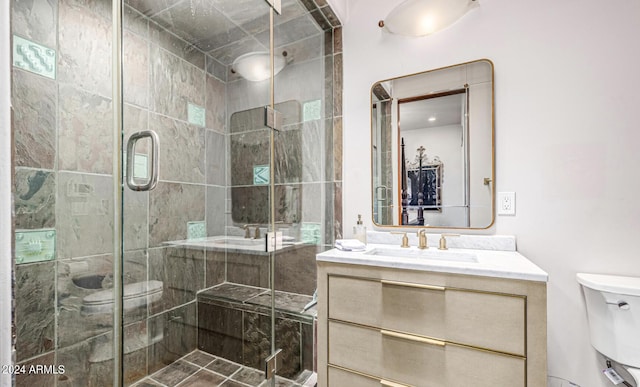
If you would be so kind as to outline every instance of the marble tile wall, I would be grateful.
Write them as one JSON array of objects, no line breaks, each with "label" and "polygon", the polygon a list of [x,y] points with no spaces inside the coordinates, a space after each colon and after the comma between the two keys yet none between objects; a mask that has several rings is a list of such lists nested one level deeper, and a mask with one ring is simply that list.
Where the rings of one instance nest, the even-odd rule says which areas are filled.
[{"label": "marble tile wall", "polygon": [[[112,325],[112,313],[92,314],[83,309],[84,298],[112,288],[113,216],[111,62],[111,2],[93,0],[13,0],[12,5],[12,33],[58,51],[56,80],[14,68],[12,82],[15,149],[16,230],[54,228],[58,236],[55,261],[16,265],[16,308],[17,360],[25,364],[66,364],[69,372],[58,377],[18,378],[18,385],[50,385],[53,378],[59,386],[110,383],[112,360],[88,363],[98,348],[103,349]],[[124,374],[132,381],[167,364],[196,348],[197,325],[195,296],[199,290],[231,280],[263,286],[268,283],[268,265],[245,257],[168,247],[165,242],[187,238],[187,222],[206,221],[208,235],[221,235],[238,225],[265,219],[268,200],[264,187],[253,187],[252,166],[259,163],[268,164],[263,135],[243,134],[229,126],[234,112],[265,106],[269,95],[267,82],[250,83],[229,72],[230,61],[218,61],[126,5],[124,40],[124,140],[135,131],[154,129],[162,136],[158,189],[146,194],[125,189],[124,210],[125,284],[156,280],[163,283],[161,300],[150,300],[146,305],[126,311],[125,320],[136,338],[143,334],[152,345],[125,354],[131,365]],[[325,234],[323,243],[329,247],[340,231],[341,108],[337,107],[341,93],[340,31],[332,22],[330,8],[305,3],[308,15],[296,0],[284,0],[285,15],[277,20],[278,52],[287,51],[288,69],[277,77],[276,99],[293,105],[282,106],[286,127],[276,141],[276,170],[278,220],[288,223],[305,221],[321,223]],[[310,295],[315,287],[312,259],[316,246],[307,255],[284,257],[275,274],[280,278],[298,276],[301,280],[290,282],[290,290]],[[325,117],[304,123],[300,114],[303,102],[323,100]],[[251,197],[250,207],[262,216],[249,213],[235,222],[231,215],[234,201],[242,197]],[[187,122],[187,104],[196,104],[206,111],[205,127]],[[257,24],[244,26],[257,34],[253,41],[264,45],[266,31]],[[240,45],[227,53],[229,59],[248,47]],[[94,288],[77,281],[84,277],[93,277]],[[260,317],[248,320],[260,332]],[[140,144],[136,152],[146,152],[149,144]],[[311,23],[322,18],[321,29]],[[305,36],[301,41],[295,31]]]},{"label": "marble tile wall", "polygon": [[[23,364],[66,364],[66,375],[18,379],[18,385],[103,385],[111,382],[113,363],[111,355],[102,360],[96,354],[109,350],[113,316],[108,307],[104,313],[90,313],[85,305],[87,297],[112,289],[113,210],[112,190],[111,2],[87,0],[12,1],[12,33],[58,51],[57,79],[49,79],[17,68],[13,70],[12,99],[15,110],[14,129],[16,151],[15,190],[16,231],[54,228],[58,236],[55,261],[16,265],[16,306],[17,360]],[[196,348],[195,293],[205,286],[205,252],[166,248],[163,242],[186,238],[187,221],[205,221],[207,205],[217,213],[225,213],[225,109],[226,67],[211,60],[205,68],[205,55],[132,9],[125,6],[124,57],[124,135],[152,128],[162,136],[160,184],[152,194],[125,190],[124,209],[125,285],[157,280],[163,283],[161,300],[150,297],[147,304],[125,310],[125,323],[135,327],[133,337],[153,345],[141,347],[133,340],[125,357],[125,378],[131,382],[145,376],[148,370],[158,369]],[[207,109],[207,127],[201,127],[187,122],[187,103]],[[209,264],[210,285],[224,281],[224,260],[220,270]],[[224,216],[210,216],[208,222],[210,229],[224,232]],[[148,151],[148,144],[141,143],[135,150],[139,153]]]}]

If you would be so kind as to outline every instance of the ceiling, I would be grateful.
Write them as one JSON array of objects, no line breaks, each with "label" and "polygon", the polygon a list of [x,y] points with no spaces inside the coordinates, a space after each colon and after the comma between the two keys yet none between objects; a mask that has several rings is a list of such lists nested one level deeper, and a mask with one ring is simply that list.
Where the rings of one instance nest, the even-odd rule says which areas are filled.
[{"label": "ceiling", "polygon": [[[461,125],[463,113],[462,109],[466,94],[457,94],[446,96],[426,99],[410,102],[400,104],[399,118],[401,130],[403,131],[453,125]],[[429,121],[429,117],[434,117],[436,121]]]},{"label": "ceiling", "polygon": [[[126,0],[127,4],[182,39],[226,65],[230,65],[238,56],[255,51],[268,51],[269,43],[269,5],[263,0]],[[274,47],[280,47],[318,34],[322,31],[303,5],[297,0],[282,0],[282,14],[274,17]]]}]

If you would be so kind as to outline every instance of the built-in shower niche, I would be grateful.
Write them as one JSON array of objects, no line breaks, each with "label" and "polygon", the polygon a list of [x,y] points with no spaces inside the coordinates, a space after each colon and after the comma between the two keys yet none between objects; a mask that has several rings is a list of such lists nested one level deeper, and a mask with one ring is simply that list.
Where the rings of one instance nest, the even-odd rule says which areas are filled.
[{"label": "built-in shower niche", "polygon": [[302,216],[302,200],[300,184],[303,180],[303,141],[301,104],[297,101],[287,101],[275,105],[275,109],[282,115],[282,127],[274,132],[274,144],[275,160],[270,164],[270,134],[272,130],[265,126],[265,107],[260,107],[234,113],[230,117],[230,154],[231,212],[233,223],[238,226],[249,224],[265,225],[270,223],[269,198],[269,185],[273,174],[275,189],[275,222],[292,225],[300,223]]}]

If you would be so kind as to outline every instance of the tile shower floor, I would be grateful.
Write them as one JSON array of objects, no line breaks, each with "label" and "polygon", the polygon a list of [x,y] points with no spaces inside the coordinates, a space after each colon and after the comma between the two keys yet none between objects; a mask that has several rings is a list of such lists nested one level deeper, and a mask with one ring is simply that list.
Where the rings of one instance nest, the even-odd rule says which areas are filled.
[{"label": "tile shower floor", "polygon": [[[222,358],[214,356],[202,351],[196,350],[149,376],[135,383],[133,387],[161,386],[170,387],[259,387],[267,387],[271,384],[264,379],[264,372],[232,362]],[[276,377],[276,387],[298,387],[315,386],[315,375],[308,371],[304,371],[297,381]]]}]

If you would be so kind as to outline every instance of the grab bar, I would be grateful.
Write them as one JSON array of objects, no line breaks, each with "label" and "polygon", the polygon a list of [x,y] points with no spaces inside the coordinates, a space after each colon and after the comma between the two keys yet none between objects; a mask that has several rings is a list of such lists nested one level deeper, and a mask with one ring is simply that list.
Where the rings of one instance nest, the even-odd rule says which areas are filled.
[{"label": "grab bar", "polygon": [[[132,134],[127,143],[127,158],[126,179],[127,185],[131,190],[138,191],[148,191],[154,189],[157,185],[159,173],[159,139],[157,133],[151,130],[147,130]],[[138,141],[144,138],[151,138],[151,174],[147,183],[143,184],[136,183],[134,179],[135,155],[135,146]]]}]

